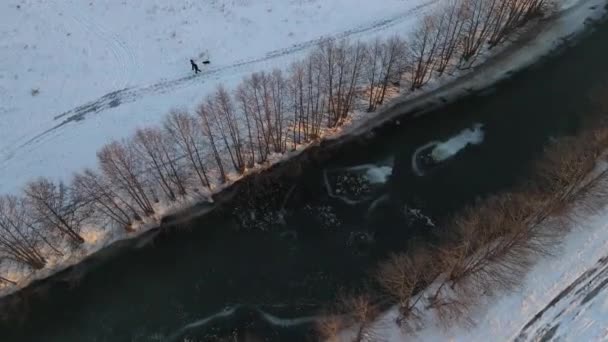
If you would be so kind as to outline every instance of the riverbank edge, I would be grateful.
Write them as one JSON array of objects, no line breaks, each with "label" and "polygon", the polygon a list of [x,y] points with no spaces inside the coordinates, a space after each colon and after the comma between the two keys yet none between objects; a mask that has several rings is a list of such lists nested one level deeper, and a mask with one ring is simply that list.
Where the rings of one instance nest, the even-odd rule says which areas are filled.
[{"label": "riverbank edge", "polygon": [[228,208],[234,197],[244,188],[263,179],[274,179],[297,178],[301,173],[302,165],[320,164],[330,159],[341,149],[363,143],[373,137],[373,131],[396,120],[408,120],[432,111],[468,96],[478,95],[490,87],[528,68],[550,56],[582,37],[592,23],[602,17],[608,0],[580,0],[571,6],[560,10],[547,17],[530,24],[514,41],[503,47],[496,53],[489,56],[487,60],[461,76],[450,79],[436,88],[422,93],[397,96],[375,112],[350,124],[340,133],[310,144],[301,150],[287,154],[284,158],[268,166],[254,170],[233,183],[219,189],[213,196],[213,203],[203,202],[193,205],[162,218],[159,224],[139,231],[129,236],[114,241],[62,268],[53,270],[51,274],[6,290],[0,297],[1,301],[17,296],[24,291],[29,292],[48,283],[66,281],[77,278],[87,272],[107,258],[118,254],[125,249],[143,246],[163,229],[178,226],[215,211]]}]

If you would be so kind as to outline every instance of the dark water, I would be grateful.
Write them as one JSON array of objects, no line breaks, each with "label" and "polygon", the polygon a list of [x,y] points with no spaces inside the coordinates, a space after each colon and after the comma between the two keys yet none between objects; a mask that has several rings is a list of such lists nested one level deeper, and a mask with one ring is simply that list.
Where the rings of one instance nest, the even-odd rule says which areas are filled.
[{"label": "dark water", "polygon": [[[552,138],[575,132],[592,108],[588,96],[608,79],[608,23],[602,23],[596,31],[559,55],[501,84],[484,96],[471,97],[418,119],[385,127],[376,131],[376,137],[365,144],[343,151],[327,168],[329,181],[360,182],[362,170],[346,172],[350,180],[344,180],[345,171],[337,169],[366,164],[393,166],[387,183],[374,185],[360,194],[361,186],[341,187],[355,205],[326,195],[321,168],[311,169],[297,184],[287,205],[284,226],[264,226],[268,231],[241,230],[233,218],[225,215],[200,219],[179,231],[159,235],[151,244],[139,249],[131,249],[108,259],[76,282],[54,282],[23,294],[10,314],[11,319],[0,323],[0,341],[188,341],[211,340],[214,335],[255,333],[266,340],[288,341],[307,340],[310,318],[325,304],[332,301],[340,290],[364,285],[374,265],[391,251],[404,249],[412,238],[430,238],[441,233],[441,222],[448,216],[479,197],[519,184],[528,176],[533,162]],[[483,124],[484,139],[481,144],[468,147],[445,161],[429,168],[425,176],[416,176],[412,169],[412,154],[429,141],[444,141],[477,123]],[[425,217],[429,218],[437,227],[430,226]]]}]

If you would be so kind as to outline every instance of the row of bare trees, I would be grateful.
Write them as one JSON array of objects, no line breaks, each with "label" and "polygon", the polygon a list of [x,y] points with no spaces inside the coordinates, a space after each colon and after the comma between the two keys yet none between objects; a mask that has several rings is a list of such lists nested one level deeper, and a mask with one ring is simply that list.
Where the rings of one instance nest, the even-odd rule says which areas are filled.
[{"label": "row of bare trees", "polygon": [[490,49],[508,40],[516,31],[520,27],[533,18],[541,14],[546,4],[544,0],[449,0],[448,3],[424,18],[413,34],[413,38],[409,45],[409,52],[407,57],[406,70],[409,75],[410,87],[412,91],[421,87],[428,83],[433,76],[440,76],[454,68],[470,68],[486,48]]},{"label": "row of bare trees", "polygon": [[[446,236],[439,244],[425,245],[420,243],[406,252],[392,255],[377,268],[374,278],[381,292],[369,292],[345,300],[340,297],[338,306],[345,315],[331,315],[319,324],[319,332],[330,340],[348,325],[355,328],[354,341],[382,340],[378,336],[369,340],[364,336],[375,336],[378,323],[379,306],[395,305],[400,313],[396,323],[407,332],[423,324],[422,319],[427,310],[444,325],[459,323],[469,324],[470,311],[483,297],[494,296],[505,290],[514,290],[538,257],[550,254],[559,240],[578,219],[588,217],[604,207],[608,201],[608,169],[596,166],[606,164],[608,145],[608,123],[600,119],[577,136],[564,138],[549,145],[530,180],[517,189],[488,197],[465,209],[450,219],[446,227]],[[365,303],[343,310],[344,304],[365,298]],[[375,311],[373,316],[363,314]]]},{"label": "row of bare trees", "polygon": [[326,40],[304,59],[294,63],[285,71],[258,72],[246,77],[233,92],[220,86],[197,106],[193,113],[183,110],[172,111],[166,118],[162,126],[139,129],[131,138],[107,144],[97,153],[99,168],[78,172],[67,185],[42,178],[27,185],[23,198],[6,196],[0,200],[0,256],[26,264],[36,269],[45,267],[45,252],[62,253],[61,238],[76,246],[85,242],[79,232],[84,224],[119,227],[130,233],[137,222],[155,218],[160,205],[194,198],[208,193],[217,186],[255,166],[266,163],[274,155],[279,155],[320,138],[325,130],[340,127],[355,109],[373,111],[384,102],[390,90],[396,90],[403,82],[412,90],[420,88],[430,80],[454,69],[470,66],[483,50],[505,41],[517,28],[540,12],[544,5],[544,0],[449,0],[442,7],[423,18],[409,42],[397,37],[378,39],[369,43]]}]

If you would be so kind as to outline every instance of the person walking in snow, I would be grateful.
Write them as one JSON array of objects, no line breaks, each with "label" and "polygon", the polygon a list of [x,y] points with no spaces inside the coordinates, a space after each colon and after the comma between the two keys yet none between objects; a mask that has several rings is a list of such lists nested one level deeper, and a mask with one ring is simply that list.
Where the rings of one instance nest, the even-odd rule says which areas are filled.
[{"label": "person walking in snow", "polygon": [[191,59],[190,58],[191,67],[192,65],[192,70],[195,71],[195,74],[200,73],[198,72],[202,72],[201,71],[196,63]]}]

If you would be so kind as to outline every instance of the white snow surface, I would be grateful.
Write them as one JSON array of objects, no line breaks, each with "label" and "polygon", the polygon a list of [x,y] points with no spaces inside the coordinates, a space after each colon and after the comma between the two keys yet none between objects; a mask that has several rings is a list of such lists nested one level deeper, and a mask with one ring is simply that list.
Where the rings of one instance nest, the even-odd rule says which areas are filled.
[{"label": "white snow surface", "polygon": [[[381,5],[374,1],[358,0],[195,0],[173,1],[123,0],[86,1],[67,0],[20,0],[0,3],[0,149],[0,193],[17,192],[27,181],[40,176],[68,180],[73,172],[82,168],[95,166],[97,150],[110,140],[128,137],[136,128],[156,124],[172,109],[194,107],[221,82],[229,88],[253,72],[285,67],[311,49],[320,39],[330,37],[367,40],[377,36],[406,35],[422,15],[444,0],[383,0]],[[189,58],[199,61],[209,58],[211,62],[198,77],[192,77]]]}]

